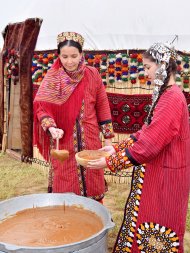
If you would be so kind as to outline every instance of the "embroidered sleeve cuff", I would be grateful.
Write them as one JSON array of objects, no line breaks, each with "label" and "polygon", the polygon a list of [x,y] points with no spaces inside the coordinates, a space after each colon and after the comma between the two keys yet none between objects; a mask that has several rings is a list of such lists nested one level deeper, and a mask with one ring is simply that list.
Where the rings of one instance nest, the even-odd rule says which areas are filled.
[{"label": "embroidered sleeve cuff", "polygon": [[137,166],[142,165],[140,163],[136,161],[130,153],[127,147],[125,150],[125,153],[128,158],[133,165]]},{"label": "embroidered sleeve cuff", "polygon": [[115,148],[116,152],[122,151],[131,146],[133,146],[134,142],[134,139],[130,137],[130,138],[127,139],[122,141],[119,143],[115,145],[114,146],[114,150]]},{"label": "embroidered sleeve cuff", "polygon": [[133,165],[129,159],[126,155],[125,150],[121,151],[120,151],[115,154],[111,155],[112,156],[106,157],[106,159],[107,167],[113,172],[119,171],[123,169],[127,169],[125,168],[130,167]]},{"label": "embroidered sleeve cuff", "polygon": [[129,136],[131,137],[129,138],[133,139],[134,143],[135,142],[138,140],[133,134]]},{"label": "embroidered sleeve cuff", "polygon": [[104,137],[104,139],[106,139],[113,138],[114,136],[113,127],[111,122],[107,122],[109,123],[100,124],[100,128],[102,133]]},{"label": "embroidered sleeve cuff", "polygon": [[50,128],[48,127],[57,127],[54,120],[53,119],[49,117],[46,117],[41,120],[41,125],[44,131],[46,131]]}]

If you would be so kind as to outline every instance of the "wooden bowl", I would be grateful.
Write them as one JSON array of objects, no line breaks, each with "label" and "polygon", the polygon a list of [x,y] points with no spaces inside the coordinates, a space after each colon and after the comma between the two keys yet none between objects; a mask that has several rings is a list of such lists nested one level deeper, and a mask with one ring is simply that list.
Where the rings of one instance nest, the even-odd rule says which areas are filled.
[{"label": "wooden bowl", "polygon": [[84,167],[86,167],[88,162],[92,160],[94,160],[98,159],[102,157],[106,157],[109,156],[109,153],[106,152],[101,150],[84,150],[82,151],[81,151],[75,154],[75,156],[77,163]]}]

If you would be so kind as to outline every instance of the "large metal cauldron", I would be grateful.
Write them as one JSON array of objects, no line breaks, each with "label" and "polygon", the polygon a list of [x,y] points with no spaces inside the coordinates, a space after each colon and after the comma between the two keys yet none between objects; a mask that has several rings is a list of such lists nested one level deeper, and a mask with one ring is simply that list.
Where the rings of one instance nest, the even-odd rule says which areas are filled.
[{"label": "large metal cauldron", "polygon": [[44,194],[36,194],[28,195],[17,197],[7,200],[0,202],[0,220],[5,219],[7,216],[12,215],[21,210],[36,207],[52,206],[57,205],[63,205],[65,202],[65,205],[82,205],[86,209],[95,212],[102,219],[104,226],[102,230],[96,234],[85,240],[75,243],[51,247],[31,247],[12,245],[6,243],[0,242],[0,253],[13,253],[11,252],[18,253],[71,253],[75,252],[82,253],[107,253],[107,236],[108,230],[112,228],[115,224],[111,221],[111,217],[107,209],[101,204],[96,201],[83,197],[72,194],[66,194],[54,193],[52,194],[46,193]]}]

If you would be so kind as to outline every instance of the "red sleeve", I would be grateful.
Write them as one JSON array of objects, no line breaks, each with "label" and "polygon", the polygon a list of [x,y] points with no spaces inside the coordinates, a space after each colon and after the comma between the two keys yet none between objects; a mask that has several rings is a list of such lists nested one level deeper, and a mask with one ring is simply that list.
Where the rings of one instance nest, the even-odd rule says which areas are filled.
[{"label": "red sleeve", "polygon": [[96,103],[96,107],[97,117],[98,121],[100,124],[105,121],[111,121],[111,113],[108,99],[104,84],[103,83],[99,73],[96,70],[95,75],[95,79],[97,83],[97,88]]},{"label": "red sleeve", "polygon": [[132,136],[137,140],[138,140],[139,136],[140,136],[142,131],[145,126],[144,124],[140,130],[136,132],[131,135]]},{"label": "red sleeve", "polygon": [[164,94],[163,94],[158,103],[154,112],[153,118],[151,124],[143,128],[138,137],[138,141],[134,143],[134,145],[125,151],[134,159],[134,160],[141,164],[145,163],[156,157],[163,148],[170,143],[172,139],[178,132],[180,128],[181,117],[184,104],[179,93],[175,94],[175,91],[169,90]]},{"label": "red sleeve", "polygon": [[45,109],[41,102],[37,101],[36,102],[35,100],[34,105],[36,109],[35,112],[39,123],[42,127],[44,130],[45,131],[50,127],[56,127],[56,124],[52,116],[52,115],[49,114]]},{"label": "red sleeve", "polygon": [[99,73],[96,69],[94,69],[95,81],[97,86],[96,103],[96,107],[95,105],[96,110],[97,118],[100,129],[103,134],[104,138],[106,139],[114,137],[112,122],[111,113],[108,99],[105,87],[102,81],[101,77]]}]

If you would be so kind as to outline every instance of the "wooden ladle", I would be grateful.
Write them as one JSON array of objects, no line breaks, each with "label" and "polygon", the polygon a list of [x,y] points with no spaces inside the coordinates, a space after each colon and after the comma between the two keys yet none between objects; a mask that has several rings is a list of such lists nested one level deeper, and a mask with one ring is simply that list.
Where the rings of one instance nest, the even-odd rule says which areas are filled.
[{"label": "wooden ladle", "polygon": [[58,160],[62,162],[66,160],[67,158],[68,160],[69,154],[68,150],[59,150],[59,138],[57,138],[56,141],[56,149],[51,149],[50,153],[52,157],[53,157]]}]

